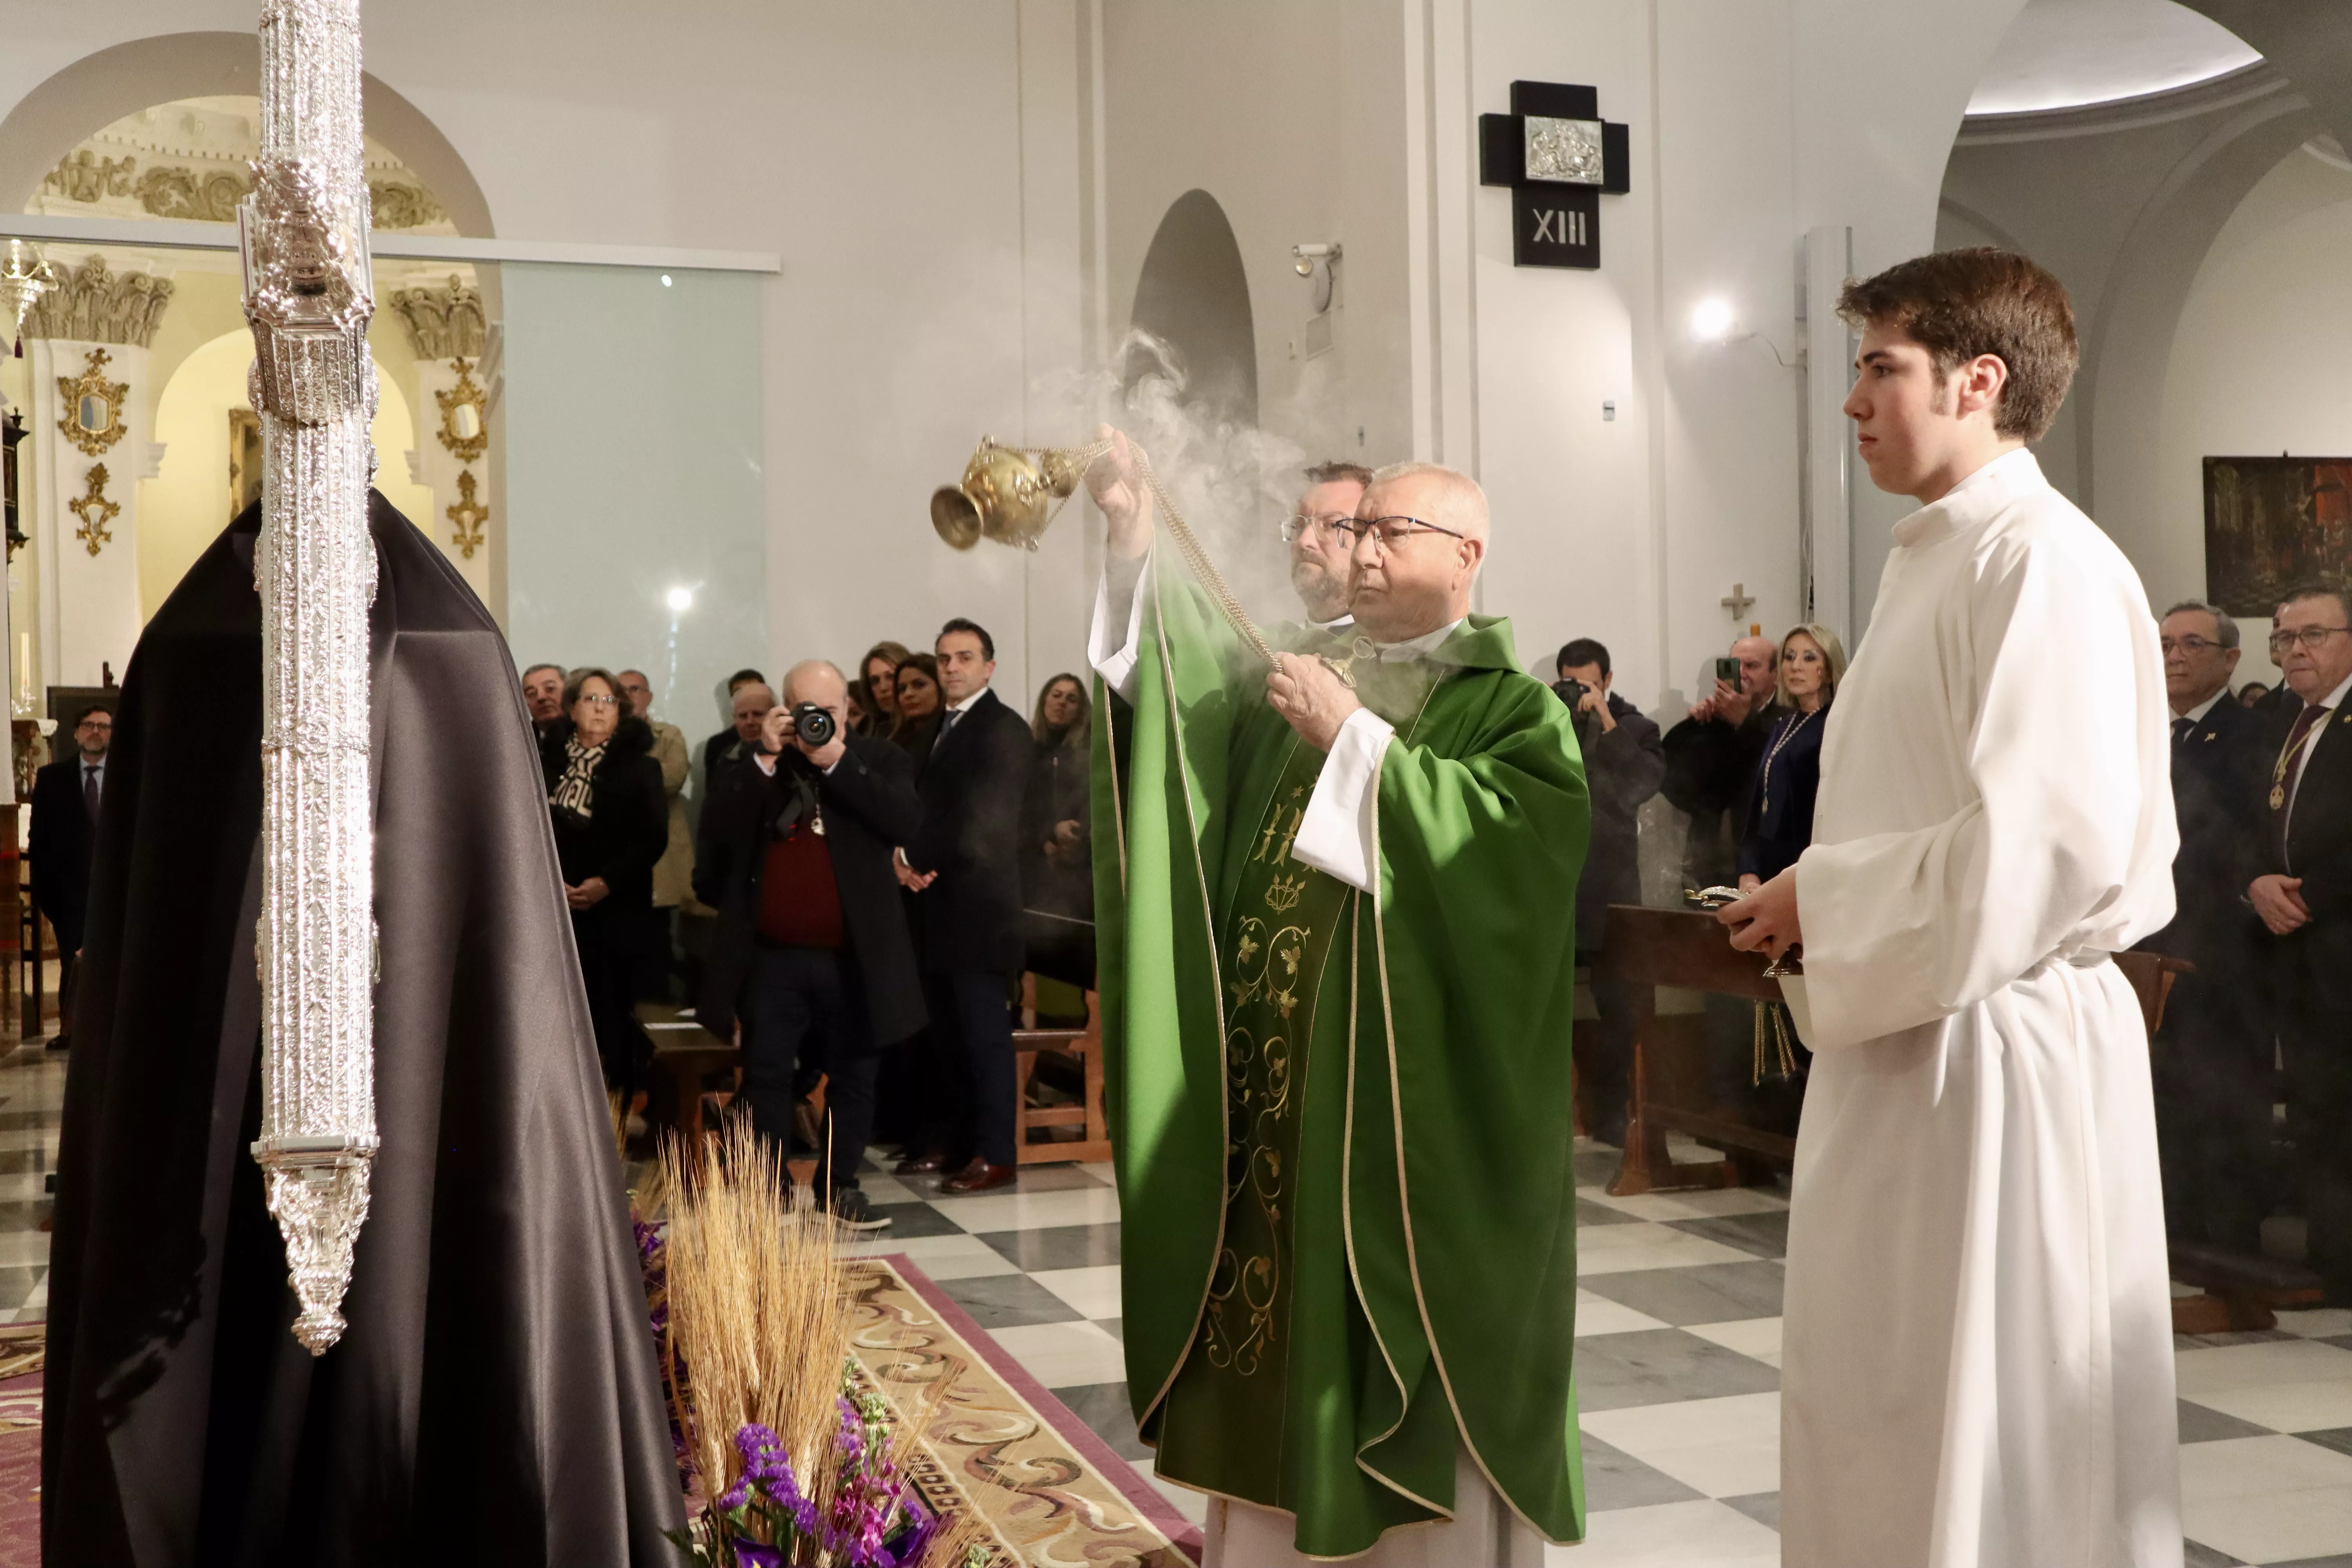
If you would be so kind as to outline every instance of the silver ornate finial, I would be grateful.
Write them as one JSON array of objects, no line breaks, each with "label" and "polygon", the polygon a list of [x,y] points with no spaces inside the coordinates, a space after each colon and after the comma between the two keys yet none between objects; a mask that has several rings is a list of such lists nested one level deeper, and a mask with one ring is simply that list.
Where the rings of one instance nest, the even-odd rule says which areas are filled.
[{"label": "silver ornate finial", "polygon": [[247,313],[257,351],[248,386],[266,437],[262,530],[254,552],[263,636],[263,889],[257,943],[263,991],[264,1102],[262,1133],[251,1150],[266,1173],[267,1200],[287,1242],[290,1280],[300,1305],[294,1334],[315,1355],[337,1342],[376,1148],[372,1046],[373,848],[369,791],[368,617],[376,569],[366,514],[376,384],[365,335],[373,307],[362,146],[358,0],[267,0],[261,19],[261,146],[253,191],[238,208]]}]

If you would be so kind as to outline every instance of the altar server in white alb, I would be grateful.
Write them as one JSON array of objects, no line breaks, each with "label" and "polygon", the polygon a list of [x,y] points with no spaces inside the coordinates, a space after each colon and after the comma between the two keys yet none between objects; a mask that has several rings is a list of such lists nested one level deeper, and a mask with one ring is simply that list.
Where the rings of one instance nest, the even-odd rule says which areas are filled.
[{"label": "altar server in white alb", "polygon": [[2110,958],[2170,919],[2175,836],[2158,633],[2137,574],[2106,535],[2047,482],[2026,444],[2046,433],[2078,363],[2072,311],[2059,281],[2021,256],[1981,248],[1919,258],[1845,289],[1840,311],[1864,332],[1848,413],[1874,482],[1922,505],[1898,524],[1872,618],[1826,729],[1814,840],[1797,865],[1722,914],[1739,947],[1774,952],[1801,941],[1814,1058],[1797,1146],[1787,1262],[1782,1389],[1782,1560],[1792,1568],[2179,1568],[2182,1556],[2166,1254],[2145,1026],[2133,989]]}]

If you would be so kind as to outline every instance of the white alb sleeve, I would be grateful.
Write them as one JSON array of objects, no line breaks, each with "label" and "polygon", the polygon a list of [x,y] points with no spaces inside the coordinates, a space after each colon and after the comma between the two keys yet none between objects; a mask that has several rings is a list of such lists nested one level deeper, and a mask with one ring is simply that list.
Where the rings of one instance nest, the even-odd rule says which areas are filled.
[{"label": "white alb sleeve", "polygon": [[1394,734],[1394,728],[1368,709],[1359,709],[1342,725],[1318,780],[1291,847],[1296,858],[1364,891],[1377,893],[1379,873],[1374,849],[1378,793],[1374,786],[1381,756]]},{"label": "white alb sleeve", "polygon": [[[1111,569],[1108,564],[1100,580],[1089,635],[1088,657],[1091,668],[1102,678],[1108,689],[1131,704],[1135,698],[1134,681],[1141,631],[1141,609],[1149,587],[1150,565],[1147,555],[1141,574],[1128,593],[1124,605],[1115,605]],[[1112,645],[1113,626],[1124,624],[1123,642]]]}]

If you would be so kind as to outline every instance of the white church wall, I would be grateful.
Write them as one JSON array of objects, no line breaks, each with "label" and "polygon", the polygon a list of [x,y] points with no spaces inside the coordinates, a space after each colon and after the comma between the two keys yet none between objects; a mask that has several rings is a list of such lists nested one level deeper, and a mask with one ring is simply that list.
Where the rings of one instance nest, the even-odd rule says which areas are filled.
[{"label": "white church wall", "polygon": [[[1256,337],[1259,422],[1309,455],[1378,464],[1416,456],[1411,406],[1402,79],[1403,12],[1331,0],[1266,5],[1245,0],[1208,0],[1181,5],[1104,5],[1108,309],[1114,334],[1128,322],[1144,258],[1162,218],[1179,197],[1196,187],[1214,197],[1232,226],[1248,283]],[[1293,246],[1337,242],[1344,247],[1328,321],[1331,347],[1318,353],[1308,339],[1309,285],[1294,271]]]},{"label": "white church wall", "polygon": [[[1938,195],[1948,156],[1973,90],[2024,0],[1793,0],[1790,118],[1795,152],[1796,234],[1824,225],[1852,227],[1855,273],[1864,277],[1934,247]],[[1856,462],[1852,489],[1850,563],[1854,606],[1850,655],[1860,642],[1892,542],[1891,525],[1915,508],[1911,501],[1877,491]],[[1717,115],[1708,129],[1727,140],[1746,134],[1737,115]]]},{"label": "white church wall", "polygon": [[[2352,300],[2344,288],[2343,257],[2352,253],[2352,171],[2300,150],[2281,163],[2249,194],[2223,227],[2197,274],[2175,333],[2164,391],[2161,439],[2139,457],[2151,504],[2124,510],[2106,524],[2138,564],[2156,608],[2206,593],[2201,459],[2207,456],[2352,455]],[[2267,624],[2250,620],[2238,678],[2273,682],[2277,677],[2260,643]]]}]

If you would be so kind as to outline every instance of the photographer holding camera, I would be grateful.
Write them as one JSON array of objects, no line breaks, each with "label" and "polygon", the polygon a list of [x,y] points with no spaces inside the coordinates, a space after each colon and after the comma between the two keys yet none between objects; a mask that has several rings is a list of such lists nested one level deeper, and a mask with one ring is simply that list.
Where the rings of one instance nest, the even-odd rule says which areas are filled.
[{"label": "photographer holding camera", "polygon": [[739,1008],[742,1014],[743,1094],[760,1134],[788,1144],[793,1130],[795,1062],[822,1064],[828,1079],[820,1195],[835,1219],[858,1231],[885,1226],[860,1189],[857,1172],[872,1126],[879,1047],[913,1035],[926,1021],[919,978],[893,860],[894,846],[915,838],[921,818],[911,759],[898,746],[849,731],[845,678],[830,663],[813,661],[795,666],[784,681],[783,703],[765,713],[757,747],[719,764],[705,812],[696,894],[720,911],[697,1017],[712,1034],[731,1037]]},{"label": "photographer holding camera", "polygon": [[[1590,964],[1605,942],[1608,905],[1641,903],[1637,836],[1639,809],[1658,789],[1665,768],[1661,734],[1655,723],[1609,690],[1613,679],[1608,648],[1597,640],[1580,637],[1563,646],[1557,656],[1555,692],[1573,712],[1591,810],[1591,842],[1576,900],[1577,951],[1580,962]],[[1602,1142],[1622,1143],[1630,1086],[1633,1020],[1630,986],[1622,982],[1595,982],[1593,990],[1601,1019],[1601,1048],[1591,1079],[1593,1136]]]}]

